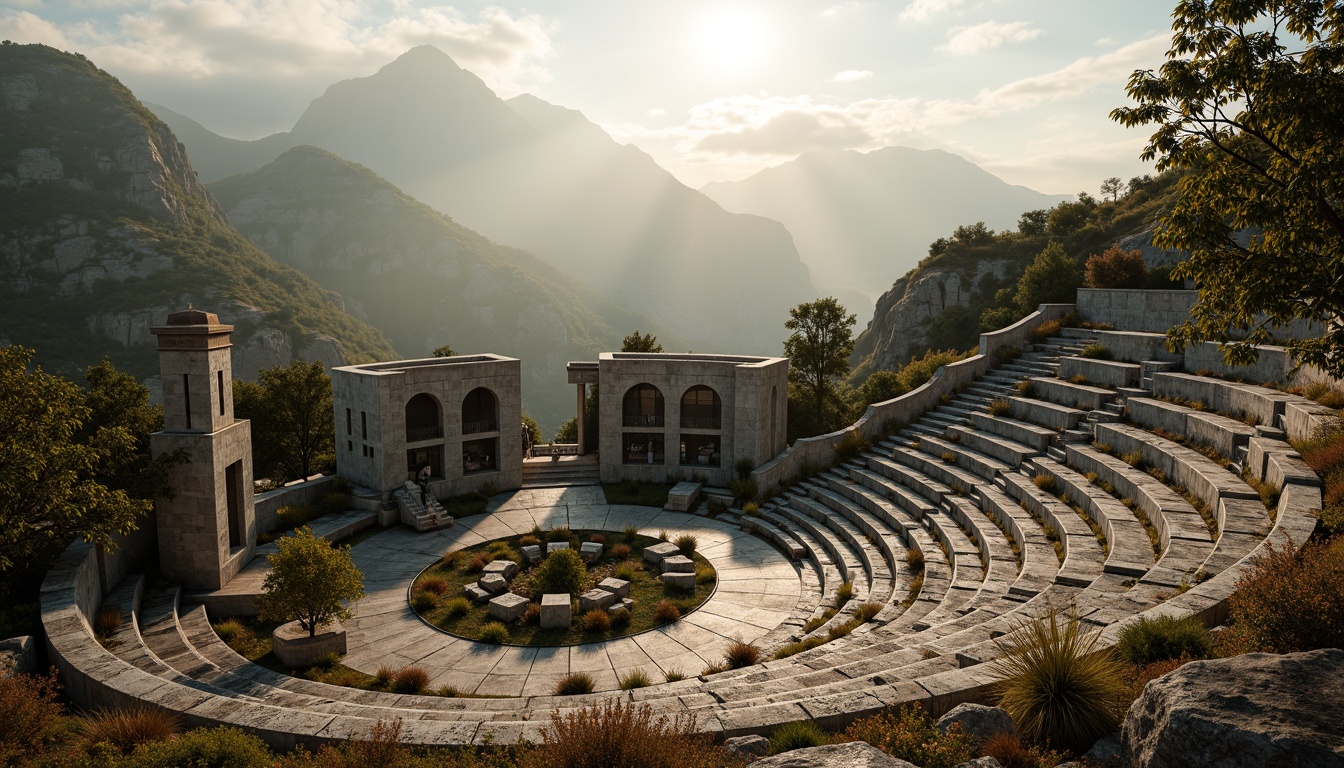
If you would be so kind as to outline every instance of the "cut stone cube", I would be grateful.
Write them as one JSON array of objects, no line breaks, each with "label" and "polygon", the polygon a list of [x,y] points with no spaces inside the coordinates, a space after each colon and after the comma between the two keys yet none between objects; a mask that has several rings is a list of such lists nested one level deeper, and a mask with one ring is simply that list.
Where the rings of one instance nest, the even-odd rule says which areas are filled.
[{"label": "cut stone cube", "polygon": [[682,555],[677,555],[664,558],[662,562],[662,569],[664,573],[672,572],[679,573],[694,573],[695,569],[694,561]]},{"label": "cut stone cube", "polygon": [[506,623],[515,621],[522,617],[530,601],[522,596],[510,593],[506,593],[494,598],[489,602],[488,611],[491,616]]},{"label": "cut stone cube", "polygon": [[475,603],[482,603],[491,599],[493,595],[476,584],[468,584],[463,587],[464,594]]},{"label": "cut stone cube", "polygon": [[667,572],[660,575],[665,586],[685,590],[694,590],[695,586],[695,574],[682,572]]},{"label": "cut stone cube", "polygon": [[542,596],[540,615],[540,624],[543,629],[560,628],[570,628],[572,618],[571,599],[569,594],[547,594]]},{"label": "cut stone cube", "polygon": [[511,581],[516,575],[518,571],[517,564],[509,560],[494,560],[487,564],[483,570],[484,574],[497,574],[503,577],[506,582]]},{"label": "cut stone cube", "polygon": [[643,555],[645,561],[654,564],[660,564],[664,558],[678,554],[680,550],[673,544],[669,542],[664,542],[644,548]]},{"label": "cut stone cube", "polygon": [[629,581],[612,577],[607,577],[597,584],[597,588],[603,590],[610,592],[620,598],[627,598],[629,594],[631,586]]},{"label": "cut stone cube", "polygon": [[584,561],[588,563],[595,563],[601,556],[603,552],[603,545],[596,542],[586,542],[580,545],[580,554]]},{"label": "cut stone cube", "polygon": [[540,545],[529,545],[521,548],[521,550],[524,556],[530,563],[535,564],[539,562],[542,558],[542,553]]},{"label": "cut stone cube", "polygon": [[547,544],[547,554],[557,551],[570,548],[569,543],[567,542],[551,542]]},{"label": "cut stone cube", "polygon": [[582,594],[579,599],[579,609],[581,613],[585,613],[591,610],[598,609],[604,609],[616,602],[617,596],[610,592],[600,589],[594,589]]},{"label": "cut stone cube", "polygon": [[478,580],[478,584],[480,588],[492,595],[498,595],[507,591],[507,582],[503,576],[496,574],[488,574],[481,576]]}]

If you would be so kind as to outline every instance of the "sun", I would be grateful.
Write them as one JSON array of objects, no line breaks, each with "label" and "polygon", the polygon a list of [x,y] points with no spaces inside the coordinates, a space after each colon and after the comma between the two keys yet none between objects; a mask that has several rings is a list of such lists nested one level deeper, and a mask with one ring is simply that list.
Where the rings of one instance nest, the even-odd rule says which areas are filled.
[{"label": "sun", "polygon": [[739,75],[747,73],[761,63],[767,48],[767,33],[765,20],[758,15],[741,8],[719,8],[706,15],[699,23],[695,37],[696,49],[701,61],[706,68],[721,75]]}]

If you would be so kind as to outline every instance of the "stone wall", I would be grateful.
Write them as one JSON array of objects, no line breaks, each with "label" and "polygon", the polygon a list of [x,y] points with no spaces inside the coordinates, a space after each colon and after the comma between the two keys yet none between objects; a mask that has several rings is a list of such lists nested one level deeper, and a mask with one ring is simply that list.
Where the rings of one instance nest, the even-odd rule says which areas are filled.
[{"label": "stone wall", "polygon": [[258,534],[267,533],[275,529],[277,524],[276,513],[282,507],[300,504],[312,504],[321,497],[338,478],[334,474],[307,481],[288,485],[263,494],[257,494],[254,499],[257,530]]},{"label": "stone wall", "polygon": [[1175,290],[1096,289],[1080,288],[1077,293],[1077,310],[1088,321],[1099,324],[1106,323],[1122,330],[1164,333],[1169,329],[1186,321],[1197,298],[1197,291]]}]

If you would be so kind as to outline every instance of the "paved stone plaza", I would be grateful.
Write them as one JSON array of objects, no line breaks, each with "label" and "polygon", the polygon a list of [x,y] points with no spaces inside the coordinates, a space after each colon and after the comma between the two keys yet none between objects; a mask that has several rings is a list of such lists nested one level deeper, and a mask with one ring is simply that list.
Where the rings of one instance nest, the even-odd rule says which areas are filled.
[{"label": "paved stone plaza", "polygon": [[[419,665],[432,675],[431,687],[449,685],[464,693],[506,696],[549,695],[560,677],[572,672],[589,672],[597,690],[617,690],[619,676],[641,668],[657,683],[670,670],[693,676],[710,664],[721,661],[725,648],[733,641],[754,642],[784,622],[804,597],[804,588],[796,567],[764,541],[731,525],[707,518],[648,507],[606,504],[600,487],[525,490],[496,496],[487,515],[459,519],[452,528],[425,535],[401,526],[356,544],[351,553],[365,577],[365,597],[354,606],[355,617],[347,624],[349,651],[342,663],[372,675],[381,666]],[[636,635],[574,646],[550,648],[496,646],[454,637],[421,621],[407,603],[407,591],[416,575],[449,551],[528,532],[535,526],[620,531],[634,523],[645,535],[693,533],[699,541],[698,551],[718,570],[718,588],[706,603],[677,622]]]}]

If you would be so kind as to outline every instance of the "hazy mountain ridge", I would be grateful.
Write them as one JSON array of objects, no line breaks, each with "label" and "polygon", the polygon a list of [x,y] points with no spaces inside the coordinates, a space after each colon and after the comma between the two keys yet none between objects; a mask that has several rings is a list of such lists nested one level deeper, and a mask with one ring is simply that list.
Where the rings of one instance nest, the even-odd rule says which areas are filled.
[{"label": "hazy mountain ridge", "polygon": [[380,332],[345,313],[341,300],[294,270],[282,267],[228,226],[216,201],[199,181],[174,134],[115,79],[82,57],[39,45],[0,46],[0,95],[5,127],[0,133],[0,261],[8,278],[0,284],[0,325],[5,341],[33,346],[45,367],[72,374],[110,352],[117,365],[143,378],[159,371],[149,326],[166,321],[167,312],[193,304],[219,313],[224,321],[235,323],[235,371],[243,377],[254,376],[259,368],[286,362],[298,355],[332,364],[389,357],[394,351]]},{"label": "hazy mountain ridge", "polygon": [[[777,353],[788,308],[817,294],[787,230],[772,219],[728,213],[705,196],[678,181],[637,148],[619,144],[577,112],[550,105],[532,96],[503,102],[478,79],[436,49],[422,45],[372,75],[335,84],[311,104],[290,133],[261,139],[276,156],[289,146],[310,143],[365,166],[419,200],[494,240],[533,252],[616,303],[653,318],[700,351]],[[231,161],[240,164],[232,172],[255,170],[258,156],[222,138],[193,131],[188,152],[217,173]]]},{"label": "hazy mountain ridge", "polygon": [[[450,344],[460,354],[490,351],[523,360],[524,402],[548,433],[574,413],[574,393],[564,373],[567,360],[594,359],[598,352],[618,347],[622,336],[635,328],[660,333],[646,318],[612,306],[532,254],[496,244],[410,197],[366,168],[321,149],[303,146],[291,149],[260,170],[218,181],[211,186],[235,227],[282,263],[300,270],[359,305],[362,316],[384,331],[404,355],[426,358],[437,345]],[[677,342],[661,333],[669,345]]]},{"label": "hazy mountain ridge", "polygon": [[1008,184],[965,159],[944,151],[888,147],[865,153],[849,150],[816,150],[738,181],[709,183],[700,190],[730,211],[756,214],[782,222],[794,236],[800,254],[818,285],[828,292],[858,292],[871,300],[896,277],[916,265],[924,256],[928,243],[959,225],[982,220],[995,229],[1013,226],[1022,211],[1049,207],[1069,196],[1041,194],[1025,187]]}]

